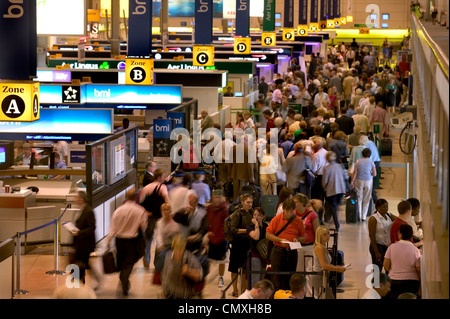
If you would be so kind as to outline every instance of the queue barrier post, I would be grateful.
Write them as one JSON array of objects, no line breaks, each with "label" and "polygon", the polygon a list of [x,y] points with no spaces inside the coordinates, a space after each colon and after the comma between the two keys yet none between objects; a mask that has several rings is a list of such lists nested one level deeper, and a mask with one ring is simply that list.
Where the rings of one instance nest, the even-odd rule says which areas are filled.
[{"label": "queue barrier post", "polygon": [[59,264],[59,232],[60,222],[60,218],[55,218],[54,222],[55,226],[54,248],[55,262],[55,266],[54,270],[47,271],[46,274],[53,275],[65,275],[65,271],[58,270]]},{"label": "queue barrier post", "polygon": [[21,234],[19,231],[16,236],[16,264],[16,289],[14,293],[16,295],[23,295],[28,294],[29,291],[21,289],[20,287],[21,285],[20,281],[21,273]]}]

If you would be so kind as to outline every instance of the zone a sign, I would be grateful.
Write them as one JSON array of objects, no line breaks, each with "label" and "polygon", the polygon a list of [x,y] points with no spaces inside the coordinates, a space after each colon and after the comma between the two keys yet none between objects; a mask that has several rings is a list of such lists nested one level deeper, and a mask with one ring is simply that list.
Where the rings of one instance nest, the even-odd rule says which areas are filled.
[{"label": "zone a sign", "polygon": [[130,85],[153,85],[154,79],[154,59],[137,59],[127,58],[126,61],[125,71],[126,75],[125,84]]},{"label": "zone a sign", "polygon": [[39,107],[40,109],[39,100],[39,83],[20,83],[18,82],[14,83],[0,82],[0,121],[29,122],[39,120],[40,116]]}]

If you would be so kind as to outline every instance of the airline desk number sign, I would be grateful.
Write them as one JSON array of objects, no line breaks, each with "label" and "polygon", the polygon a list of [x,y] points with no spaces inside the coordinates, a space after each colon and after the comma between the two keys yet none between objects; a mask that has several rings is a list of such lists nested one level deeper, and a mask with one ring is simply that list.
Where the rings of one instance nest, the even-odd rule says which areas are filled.
[{"label": "airline desk number sign", "polygon": [[234,40],[234,54],[250,54],[251,52],[251,38],[247,37],[235,37]]},{"label": "airline desk number sign", "polygon": [[213,46],[193,46],[193,66],[214,66],[214,51],[215,53],[214,48]]},{"label": "airline desk number sign", "polygon": [[283,31],[282,35],[283,41],[295,41],[295,29],[283,29]]},{"label": "airline desk number sign", "polygon": [[274,32],[263,32],[262,35],[262,42],[261,40],[262,46],[275,46],[276,44],[276,33]]},{"label": "airline desk number sign", "polygon": [[38,121],[40,117],[39,106],[39,83],[12,83],[0,82],[0,121],[29,122]]},{"label": "airline desk number sign", "polygon": [[153,85],[154,79],[154,59],[137,59],[127,58],[126,61],[125,71],[126,75],[126,80],[125,84],[130,85]]},{"label": "airline desk number sign", "polygon": [[308,26],[306,25],[299,25],[297,29],[297,32],[299,36],[308,36]]}]

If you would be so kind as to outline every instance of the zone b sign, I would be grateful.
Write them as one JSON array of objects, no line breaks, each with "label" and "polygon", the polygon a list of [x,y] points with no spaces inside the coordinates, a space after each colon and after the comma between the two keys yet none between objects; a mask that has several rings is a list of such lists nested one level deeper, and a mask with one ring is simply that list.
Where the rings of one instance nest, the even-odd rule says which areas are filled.
[{"label": "zone b sign", "polygon": [[125,74],[126,72],[126,79],[125,84],[130,85],[153,85],[154,79],[153,80],[154,74],[154,59],[137,59],[127,58],[126,61]]},{"label": "zone b sign", "polygon": [[0,82],[0,121],[31,122],[39,120],[40,116],[39,107],[40,109],[39,100],[39,83],[14,83]]}]

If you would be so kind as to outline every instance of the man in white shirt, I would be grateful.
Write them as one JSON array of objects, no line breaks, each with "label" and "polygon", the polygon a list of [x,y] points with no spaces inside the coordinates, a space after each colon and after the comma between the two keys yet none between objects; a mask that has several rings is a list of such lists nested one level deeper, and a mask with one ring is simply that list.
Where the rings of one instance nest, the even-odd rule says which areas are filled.
[{"label": "man in white shirt", "polygon": [[269,299],[273,293],[274,291],[274,286],[272,282],[268,280],[264,279],[264,280],[259,281],[255,284],[251,290],[247,290],[242,294],[237,298],[239,299]]},{"label": "man in white shirt", "polygon": [[314,100],[314,106],[317,108],[321,107],[325,101],[327,101],[329,106],[330,102],[331,104],[328,94],[324,92],[323,87],[324,86],[320,85],[318,87],[318,93],[315,95]]},{"label": "man in white shirt", "polygon": [[136,203],[137,195],[134,187],[126,192],[126,202],[114,212],[111,220],[109,232],[106,238],[106,246],[108,248],[114,236],[115,238],[117,253],[117,268],[120,269],[120,278],[123,296],[127,296],[130,288],[129,278],[135,263],[144,255],[144,243],[141,251],[137,249],[140,245],[140,231],[145,232],[148,222],[148,212],[140,205]]},{"label": "man in white shirt", "polygon": [[[384,273],[379,273],[379,283],[378,287],[373,287],[368,290],[361,298],[362,299],[381,299],[387,295],[389,293],[391,285],[391,281],[389,277],[389,276]],[[374,284],[375,278],[372,279],[372,284]]]},{"label": "man in white shirt", "polygon": [[[320,138],[314,140],[314,147],[313,145],[314,154],[312,157],[312,171],[316,177],[311,191],[312,198],[319,199],[323,201],[325,196],[322,185],[323,168],[328,164],[326,157],[327,151],[324,147],[323,142]],[[322,220],[322,216],[319,216],[320,220]]]}]

